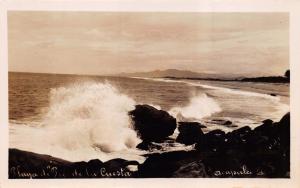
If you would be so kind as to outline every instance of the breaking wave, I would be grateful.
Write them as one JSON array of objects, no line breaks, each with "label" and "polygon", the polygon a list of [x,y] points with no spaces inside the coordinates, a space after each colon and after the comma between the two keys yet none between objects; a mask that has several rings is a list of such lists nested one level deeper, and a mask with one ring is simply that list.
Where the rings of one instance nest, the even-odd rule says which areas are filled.
[{"label": "breaking wave", "polygon": [[79,84],[74,84],[67,87],[62,87],[50,90],[50,102],[48,111],[39,127],[30,127],[26,126],[13,130],[17,136],[14,136],[17,140],[12,141],[14,147],[25,149],[35,152],[42,153],[46,153],[58,157],[71,160],[79,160],[89,159],[94,157],[102,159],[108,157],[103,154],[123,151],[133,149],[140,141],[136,133],[132,128],[131,121],[128,112],[134,109],[135,101],[127,96],[122,94],[114,87],[108,83],[83,83]]},{"label": "breaking wave", "polygon": [[183,107],[174,107],[168,112],[179,120],[200,120],[205,117],[210,116],[213,114],[221,111],[221,108],[217,102],[213,99],[202,93],[192,97],[187,105]]}]

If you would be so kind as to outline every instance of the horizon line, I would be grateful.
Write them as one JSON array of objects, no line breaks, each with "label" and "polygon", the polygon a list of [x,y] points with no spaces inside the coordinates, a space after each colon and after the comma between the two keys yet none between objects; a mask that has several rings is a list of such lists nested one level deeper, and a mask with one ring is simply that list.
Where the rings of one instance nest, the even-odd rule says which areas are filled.
[{"label": "horizon line", "polygon": [[[111,74],[100,74],[78,73],[63,73],[45,72],[39,72],[21,71],[8,71],[8,73],[14,73],[33,74],[41,74],[60,75],[65,75],[84,76],[99,76],[118,77],[128,77],[126,76],[122,76],[122,74],[130,74],[147,73],[157,71],[175,70],[182,71],[187,71],[195,73],[210,75],[215,75],[213,76],[222,75],[228,75],[228,73],[224,74],[214,73],[205,73],[197,72],[189,70],[170,69],[166,69],[160,70],[161,69],[156,69],[156,70],[147,71],[135,72],[123,72]],[[291,69],[288,69],[284,71],[283,74],[279,75],[269,75],[251,76],[254,77],[265,77],[280,76],[284,76],[284,72],[285,72]],[[251,78],[246,75],[242,75],[232,74],[234,78],[235,77],[240,77]],[[187,77],[185,78],[189,78],[189,77]]]}]

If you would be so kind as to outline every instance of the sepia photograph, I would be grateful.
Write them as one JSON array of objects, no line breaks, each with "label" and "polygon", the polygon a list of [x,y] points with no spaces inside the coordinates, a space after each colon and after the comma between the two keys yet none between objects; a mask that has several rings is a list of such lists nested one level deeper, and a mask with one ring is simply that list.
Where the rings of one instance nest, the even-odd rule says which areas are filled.
[{"label": "sepia photograph", "polygon": [[8,163],[8,179],[121,178],[290,178],[290,46],[290,14],[286,12],[202,12],[66,11],[34,11],[10,10],[7,13],[9,134]]}]

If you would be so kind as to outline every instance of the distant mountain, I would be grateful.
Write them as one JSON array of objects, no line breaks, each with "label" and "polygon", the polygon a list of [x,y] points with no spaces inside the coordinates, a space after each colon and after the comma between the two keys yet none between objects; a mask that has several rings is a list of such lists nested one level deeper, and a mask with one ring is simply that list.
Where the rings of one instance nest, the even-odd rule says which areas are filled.
[{"label": "distant mountain", "polygon": [[228,75],[222,74],[224,75],[214,74],[200,73],[191,71],[183,70],[172,69],[168,69],[166,70],[158,70],[147,72],[126,73],[122,73],[114,76],[131,77],[139,77],[156,78],[160,78],[181,79],[202,80],[227,81],[231,81],[250,82],[258,82],[279,83],[289,83],[290,79],[290,71],[288,70],[286,71],[284,76],[268,76],[252,77],[248,77],[226,74]]},{"label": "distant mountain", "polygon": [[[220,75],[215,74],[201,73],[191,71],[183,70],[172,69],[168,69],[166,70],[158,70],[146,72],[125,73],[118,74],[118,76],[129,77],[145,77],[160,78],[165,77],[184,78],[220,78],[220,76]],[[226,76],[222,76],[221,78],[232,78],[232,77],[225,75]]]}]

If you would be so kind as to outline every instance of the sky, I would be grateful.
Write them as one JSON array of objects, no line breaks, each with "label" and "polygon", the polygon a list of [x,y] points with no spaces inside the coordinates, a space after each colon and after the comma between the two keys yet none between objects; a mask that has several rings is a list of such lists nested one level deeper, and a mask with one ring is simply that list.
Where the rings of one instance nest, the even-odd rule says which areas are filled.
[{"label": "sky", "polygon": [[170,69],[188,70],[205,73],[252,76],[271,75],[282,75],[289,67],[289,13],[191,13],[169,12],[57,12],[9,11],[8,16],[8,47],[9,71],[26,72],[105,75],[112,74]]}]

